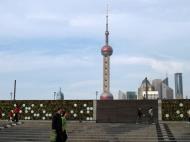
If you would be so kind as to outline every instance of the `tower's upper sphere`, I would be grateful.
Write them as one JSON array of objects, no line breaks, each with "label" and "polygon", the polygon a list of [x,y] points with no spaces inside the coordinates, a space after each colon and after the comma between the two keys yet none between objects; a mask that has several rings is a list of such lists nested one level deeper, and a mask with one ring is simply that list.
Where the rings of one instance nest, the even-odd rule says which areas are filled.
[{"label": "tower's upper sphere", "polygon": [[111,56],[113,52],[113,50],[111,46],[107,45],[106,45],[102,47],[101,52],[103,56]]}]

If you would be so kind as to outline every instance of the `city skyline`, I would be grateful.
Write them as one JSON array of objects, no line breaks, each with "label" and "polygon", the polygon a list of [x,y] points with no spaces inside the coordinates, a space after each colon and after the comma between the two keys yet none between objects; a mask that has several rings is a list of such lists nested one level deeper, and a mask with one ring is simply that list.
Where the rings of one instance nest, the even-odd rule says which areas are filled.
[{"label": "city skyline", "polygon": [[[73,0],[69,1],[62,0],[52,1],[48,0],[18,1],[9,0],[0,3],[0,67],[0,99],[10,99],[10,92],[13,91],[14,80],[17,80],[17,95],[16,99],[53,99],[53,92],[58,91],[61,86],[65,99],[95,99],[97,90],[101,95],[102,89],[102,58],[100,51],[104,42],[105,23],[106,7],[107,1],[101,1],[99,0],[92,2],[85,0],[78,2]],[[110,12],[109,21],[109,28],[111,32],[110,39],[110,44],[114,49],[114,53],[111,59],[111,83],[110,85],[112,93],[116,99],[119,90],[128,91],[132,90],[137,92],[138,87],[146,76],[151,80],[165,78],[167,72],[169,79],[170,88],[175,88],[174,79],[174,73],[180,72],[183,73],[183,84],[184,98],[188,95],[190,98],[190,90],[188,86],[190,82],[190,58],[188,54],[190,50],[189,45],[190,28],[189,7],[190,1],[186,0],[181,1],[175,0],[160,1],[156,0],[120,0],[109,2]]]}]

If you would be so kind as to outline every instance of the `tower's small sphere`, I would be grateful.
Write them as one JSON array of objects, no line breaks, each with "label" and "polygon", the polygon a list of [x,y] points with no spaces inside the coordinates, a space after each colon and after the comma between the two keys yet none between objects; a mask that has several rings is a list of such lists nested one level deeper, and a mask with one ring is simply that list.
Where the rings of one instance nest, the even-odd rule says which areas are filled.
[{"label": "tower's small sphere", "polygon": [[103,56],[111,56],[113,52],[113,50],[111,46],[107,45],[106,45],[102,47],[101,52]]},{"label": "tower's small sphere", "polygon": [[105,35],[109,35],[109,31],[107,31],[106,30]]}]

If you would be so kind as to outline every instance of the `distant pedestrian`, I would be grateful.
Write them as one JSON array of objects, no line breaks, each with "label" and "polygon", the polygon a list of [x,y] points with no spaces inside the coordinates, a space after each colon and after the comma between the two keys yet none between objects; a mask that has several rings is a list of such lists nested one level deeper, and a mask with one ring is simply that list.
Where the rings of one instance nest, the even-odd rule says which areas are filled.
[{"label": "distant pedestrian", "polygon": [[12,122],[13,121],[14,113],[13,112],[15,111],[11,110],[10,110],[8,114],[8,118],[10,122],[11,121]]},{"label": "distant pedestrian", "polygon": [[18,104],[16,104],[16,108],[14,110],[14,116],[13,121],[18,122],[19,121],[19,117],[20,107],[19,108]]},{"label": "distant pedestrian", "polygon": [[136,124],[140,123],[138,122],[142,123],[142,117],[143,115],[142,110],[143,109],[139,108],[138,107],[137,112]]},{"label": "distant pedestrian", "polygon": [[63,135],[62,126],[62,120],[61,116],[62,110],[61,108],[58,108],[56,112],[53,116],[52,121],[52,132],[50,136],[50,141],[53,142],[63,142],[63,138],[62,133]]},{"label": "distant pedestrian", "polygon": [[154,123],[153,116],[153,108],[151,106],[148,111],[148,120],[150,124],[153,124]]},{"label": "distant pedestrian", "polygon": [[190,124],[190,108],[187,112],[188,117],[188,121]]},{"label": "distant pedestrian", "polygon": [[2,118],[2,109],[0,107],[0,121]]},{"label": "distant pedestrian", "polygon": [[63,138],[63,142],[67,142],[66,141],[68,137],[67,132],[67,123],[66,116],[67,118],[67,113],[63,108],[62,113],[62,126],[63,136],[62,134]]}]

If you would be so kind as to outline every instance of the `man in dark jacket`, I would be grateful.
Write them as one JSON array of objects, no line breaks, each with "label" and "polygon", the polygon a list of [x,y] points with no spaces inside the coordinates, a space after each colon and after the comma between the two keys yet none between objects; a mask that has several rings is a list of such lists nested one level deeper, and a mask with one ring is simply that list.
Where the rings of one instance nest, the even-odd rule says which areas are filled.
[{"label": "man in dark jacket", "polygon": [[62,132],[63,134],[62,127],[62,120],[61,115],[62,109],[60,108],[58,108],[56,113],[54,115],[52,119],[52,129],[55,130],[56,134],[56,142],[62,142],[63,141]]},{"label": "man in dark jacket", "polygon": [[140,123],[138,122],[142,123],[142,117],[143,115],[142,110],[143,109],[139,108],[137,110],[137,115],[136,124]]}]

